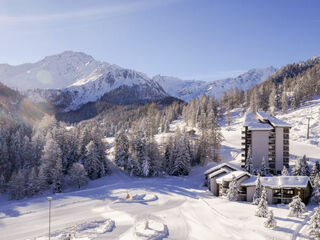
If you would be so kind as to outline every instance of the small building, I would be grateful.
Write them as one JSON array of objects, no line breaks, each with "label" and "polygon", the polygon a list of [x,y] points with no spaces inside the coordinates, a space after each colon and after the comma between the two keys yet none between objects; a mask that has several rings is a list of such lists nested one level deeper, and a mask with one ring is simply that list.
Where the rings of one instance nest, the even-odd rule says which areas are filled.
[{"label": "small building", "polygon": [[[225,196],[229,187],[229,183],[235,178],[237,182],[239,194],[238,201],[247,201],[252,202],[256,186],[257,176],[252,175],[247,172],[242,170],[235,166],[227,163],[224,163],[210,169],[205,172],[205,177],[209,190],[212,192],[214,196]],[[290,203],[293,197],[299,194],[304,203],[308,203],[311,193],[311,184],[308,176],[271,176],[269,177],[260,177],[261,185],[265,187],[267,194],[267,199],[268,203],[276,204],[281,203]]]},{"label": "small building", "polygon": [[[308,176],[274,176],[270,177],[260,177],[261,185],[265,187],[267,194],[267,201],[272,204],[285,203],[285,204],[290,203],[294,196],[299,195],[303,202],[307,204],[311,194],[311,186],[310,181]],[[256,176],[252,176],[248,179],[244,180],[241,184],[241,186],[247,188],[247,201],[252,201],[255,190],[257,178]]]},{"label": "small building", "polygon": [[289,131],[291,127],[289,124],[264,112],[258,112],[256,113],[247,113],[245,119],[242,131],[242,167],[244,167],[248,157],[251,157],[253,169],[260,169],[264,158],[266,166],[270,173],[279,174],[285,165],[287,168],[289,164]]}]

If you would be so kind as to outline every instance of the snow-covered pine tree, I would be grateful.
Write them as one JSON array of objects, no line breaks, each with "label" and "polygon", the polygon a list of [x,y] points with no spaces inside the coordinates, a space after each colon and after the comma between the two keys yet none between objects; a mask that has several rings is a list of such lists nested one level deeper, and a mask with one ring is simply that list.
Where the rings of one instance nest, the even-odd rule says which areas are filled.
[{"label": "snow-covered pine tree", "polygon": [[314,163],[312,168],[310,176],[310,180],[313,185],[314,181],[314,180],[316,176],[318,173],[318,172],[317,168],[316,163]]},{"label": "snow-covered pine tree", "polygon": [[294,196],[288,206],[289,206],[289,216],[292,217],[299,217],[304,213],[306,212],[305,204],[302,201],[299,195],[299,194],[295,196]]},{"label": "snow-covered pine tree", "polygon": [[80,188],[88,183],[88,180],[87,173],[84,167],[81,163],[74,163],[69,171],[69,175],[71,184],[74,186],[75,186],[80,189]]},{"label": "snow-covered pine tree", "polygon": [[[57,181],[57,176],[60,176],[60,169],[56,171],[56,167],[59,167],[62,160],[62,153],[60,148],[56,141],[52,138],[52,136],[49,132],[46,137],[46,143],[44,147],[43,152],[41,159],[41,163],[39,175],[42,184],[41,185],[42,190],[44,190],[43,187],[44,187],[48,184],[49,185],[53,184],[53,180]],[[60,162],[60,163],[57,164],[57,162]],[[46,180],[47,184],[45,182]]]},{"label": "snow-covered pine tree", "polygon": [[254,88],[251,94],[250,99],[249,111],[254,113],[258,111],[258,97],[257,88]]},{"label": "snow-covered pine tree", "polygon": [[261,183],[260,174],[258,174],[256,183],[256,187],[255,192],[253,196],[253,203],[254,205],[258,205],[260,201],[262,193],[262,187]]},{"label": "snow-covered pine tree", "polygon": [[266,193],[266,190],[263,186],[263,188],[260,200],[256,210],[255,215],[259,217],[263,217],[266,218],[268,213],[268,205]]},{"label": "snow-covered pine tree", "polygon": [[250,147],[249,145],[248,154],[245,162],[245,166],[244,167],[247,172],[252,173],[253,171],[252,155],[251,145]]},{"label": "snow-covered pine tree", "polygon": [[295,162],[295,166],[292,171],[292,175],[295,176],[301,176],[302,170],[302,168],[301,159],[297,159]]},{"label": "snow-covered pine tree", "polygon": [[306,155],[305,154],[301,160],[301,176],[308,176],[310,175],[310,171],[307,161]]},{"label": "snow-covered pine tree", "polygon": [[151,170],[150,158],[146,155],[145,154],[143,161],[142,159],[141,171],[142,175],[146,177],[149,176],[150,176]]},{"label": "snow-covered pine tree", "polygon": [[318,172],[313,180],[312,184],[313,186],[318,185],[320,185],[320,176]]},{"label": "snow-covered pine tree", "polygon": [[22,170],[17,171],[19,172],[13,174],[9,182],[8,191],[9,194],[11,199],[21,199],[25,197],[25,178],[24,174]]},{"label": "snow-covered pine tree", "polygon": [[57,159],[56,163],[54,167],[51,172],[52,182],[52,189],[53,193],[60,193],[62,190],[64,182],[63,175],[63,170],[62,161],[61,159]]},{"label": "snow-covered pine tree", "polygon": [[318,171],[319,174],[320,170],[320,165],[318,160],[315,162],[316,166],[316,167]]},{"label": "snow-covered pine tree", "polygon": [[286,166],[283,166],[283,168],[281,172],[281,175],[284,176],[289,176],[289,174],[288,170]]},{"label": "snow-covered pine tree", "polygon": [[129,153],[129,141],[127,137],[123,131],[122,131],[118,133],[115,138],[115,164],[116,162],[117,166],[122,167],[125,169],[126,169],[128,163]]},{"label": "snow-covered pine tree", "polygon": [[312,185],[313,189],[312,194],[312,198],[311,198],[316,204],[320,204],[320,177],[318,173],[317,173],[313,180]]},{"label": "snow-covered pine tree", "polygon": [[264,223],[264,225],[266,228],[275,229],[276,227],[276,221],[274,217],[273,211],[271,210],[269,210],[267,215],[267,219]]},{"label": "snow-covered pine tree", "polygon": [[176,136],[175,135],[174,148],[171,157],[172,161],[171,159],[172,166],[170,166],[170,170],[169,174],[172,175],[176,176],[183,175],[188,175],[191,167],[191,159],[189,143],[187,139],[185,133],[183,136],[182,134],[178,132]]},{"label": "snow-covered pine tree", "polygon": [[229,187],[227,191],[227,197],[229,200],[230,201],[237,201],[238,199],[238,189],[237,182],[235,176],[233,176],[232,180],[229,184]]},{"label": "snow-covered pine tree", "polygon": [[85,156],[83,160],[83,164],[88,174],[88,177],[91,179],[97,179],[99,176],[100,178],[101,166],[102,168],[100,160],[99,162],[98,150],[96,144],[92,141],[90,141],[88,145],[86,147],[86,152]]},{"label": "snow-covered pine tree", "polygon": [[269,96],[269,111],[271,115],[274,115],[276,110],[277,100],[277,95],[275,85],[274,85],[272,89],[271,94]]},{"label": "snow-covered pine tree", "polygon": [[311,217],[309,223],[309,234],[310,238],[315,239],[320,239],[320,212],[319,207],[317,207],[314,209],[314,213]]},{"label": "snow-covered pine tree", "polygon": [[26,192],[27,196],[33,196],[39,192],[40,190],[39,178],[38,175],[36,167],[33,167],[30,172],[28,176],[27,184],[26,188]]},{"label": "snow-covered pine tree", "polygon": [[[144,136],[143,132],[139,131],[136,137],[135,142],[135,156],[137,161],[134,163],[136,163],[140,166],[136,167],[136,169],[140,169],[141,172],[142,168],[142,164],[145,159],[147,154],[146,151],[146,140]],[[137,174],[138,176],[142,175],[142,172],[138,173]]]},{"label": "snow-covered pine tree", "polygon": [[282,91],[281,101],[282,113],[286,113],[288,109],[288,100],[287,95],[285,89]]}]

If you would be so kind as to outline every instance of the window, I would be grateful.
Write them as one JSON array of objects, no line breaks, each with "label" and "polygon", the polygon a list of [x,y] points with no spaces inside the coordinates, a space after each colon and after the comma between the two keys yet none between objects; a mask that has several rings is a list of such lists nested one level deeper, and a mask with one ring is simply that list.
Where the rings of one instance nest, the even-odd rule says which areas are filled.
[{"label": "window", "polygon": [[294,194],[294,190],[292,189],[284,189],[283,192],[285,195],[293,195]]}]

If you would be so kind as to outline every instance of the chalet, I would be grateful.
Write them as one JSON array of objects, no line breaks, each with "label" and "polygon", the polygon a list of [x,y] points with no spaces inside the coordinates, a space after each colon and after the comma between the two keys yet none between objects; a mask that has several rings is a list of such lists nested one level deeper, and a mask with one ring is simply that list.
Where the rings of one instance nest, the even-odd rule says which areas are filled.
[{"label": "chalet", "polygon": [[251,158],[253,169],[260,169],[262,166],[263,158],[269,172],[275,174],[279,174],[285,165],[287,168],[289,164],[289,131],[291,127],[289,124],[264,112],[259,112],[255,113],[247,113],[245,119],[242,131],[242,167],[244,167],[248,158]]},{"label": "chalet", "polygon": [[[215,196],[225,196],[229,187],[230,182],[235,177],[238,187],[239,196],[238,201],[252,201],[256,185],[257,177],[252,175],[245,171],[241,170],[237,167],[227,163],[223,163],[206,171],[205,176],[206,182],[209,189]],[[264,186],[267,192],[267,199],[268,203],[276,204],[281,203],[287,203],[291,202],[293,196],[299,195],[304,202],[307,203],[311,194],[311,186],[309,177],[305,176],[269,176],[267,177],[260,177],[261,185]]]}]

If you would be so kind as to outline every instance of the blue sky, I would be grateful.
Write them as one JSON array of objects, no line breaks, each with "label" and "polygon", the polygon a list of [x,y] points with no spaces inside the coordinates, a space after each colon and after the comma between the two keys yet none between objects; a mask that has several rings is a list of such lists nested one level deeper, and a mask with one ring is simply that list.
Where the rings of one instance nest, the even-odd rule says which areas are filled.
[{"label": "blue sky", "polygon": [[279,67],[289,63],[296,62],[320,55],[320,1],[314,0],[270,0],[266,1],[248,0],[123,0],[95,0],[66,0],[62,1],[44,0],[27,1],[23,0],[0,0],[0,63],[16,64],[37,61],[48,55],[59,53],[65,50],[83,51],[100,60],[141,71],[151,76],[157,74],[175,76],[187,79],[199,79],[208,80],[234,76],[252,68],[266,67],[271,65]]}]

